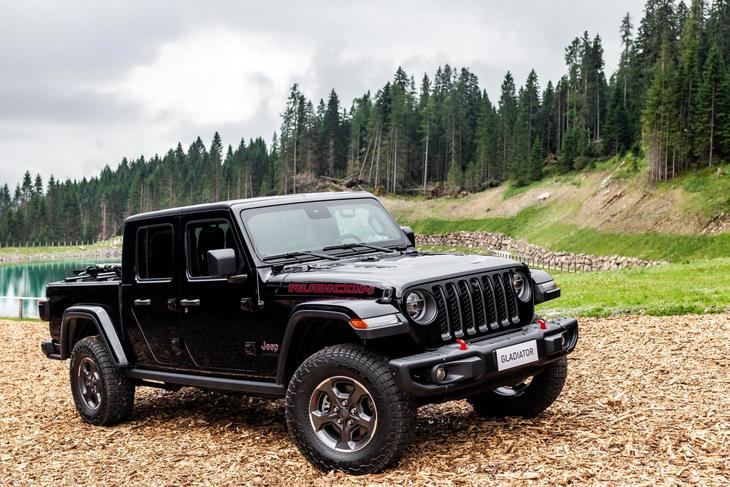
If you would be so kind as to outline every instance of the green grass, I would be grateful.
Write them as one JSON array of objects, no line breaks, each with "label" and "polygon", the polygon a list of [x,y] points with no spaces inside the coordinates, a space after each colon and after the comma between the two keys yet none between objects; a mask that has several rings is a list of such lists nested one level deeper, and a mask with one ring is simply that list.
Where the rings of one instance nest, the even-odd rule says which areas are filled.
[{"label": "green grass", "polygon": [[[625,269],[616,271],[576,273],[548,270],[561,288],[562,296],[558,299],[538,306],[537,313],[546,316],[567,316],[600,317],[630,314],[644,314],[657,316],[730,312],[730,257],[707,260],[699,260],[688,263],[663,265],[646,268]],[[439,252],[456,251],[466,253],[483,253],[473,249],[426,246],[421,249]]]},{"label": "green grass", "polygon": [[671,264],[654,267],[590,273],[574,273],[558,272],[552,273],[562,292],[561,298],[538,306],[538,313],[548,315],[607,316],[625,314],[671,315],[730,312],[730,258],[697,261],[687,264]]},{"label": "green grass", "polygon": [[[690,171],[681,175],[674,180],[665,184],[670,187],[681,187],[689,194],[682,210],[695,213],[708,217],[714,216],[721,212],[730,213],[730,163],[713,167],[707,167]],[[720,173],[718,176],[718,168]]]},{"label": "green grass", "polygon": [[540,183],[525,184],[519,185],[514,182],[510,182],[503,193],[502,198],[506,200],[519,195],[526,192],[534,187],[535,187]]},{"label": "green grass", "polygon": [[625,234],[605,232],[589,228],[582,228],[574,225],[557,222],[551,216],[549,208],[528,207],[513,218],[493,218],[461,220],[426,219],[408,223],[416,233],[427,234],[439,234],[463,230],[468,231],[484,231],[501,233],[555,250],[600,255],[616,255],[632,256],[652,260],[666,260],[672,262],[681,262],[730,256],[730,234],[726,233],[711,235],[689,235],[646,233]]},{"label": "green grass", "polygon": [[46,256],[51,257],[69,253],[76,253],[84,251],[92,252],[96,250],[121,249],[121,244],[118,245],[114,244],[114,240],[108,240],[88,245],[78,245],[56,246],[4,247],[0,248],[0,258],[18,255],[27,256],[36,256],[41,257]]}]

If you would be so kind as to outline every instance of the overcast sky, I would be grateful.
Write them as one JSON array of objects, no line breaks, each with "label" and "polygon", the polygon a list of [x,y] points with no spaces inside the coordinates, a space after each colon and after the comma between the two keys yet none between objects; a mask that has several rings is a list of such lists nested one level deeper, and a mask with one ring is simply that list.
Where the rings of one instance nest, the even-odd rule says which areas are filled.
[{"label": "overcast sky", "polygon": [[505,73],[509,68],[520,85],[531,68],[535,68],[542,86],[564,73],[563,49],[572,38],[586,30],[603,38],[607,72],[614,71],[619,51],[618,24],[628,10],[637,25],[642,12],[643,0],[584,1],[568,0],[441,2],[277,2],[207,1],[41,2],[3,2],[0,8],[0,183],[16,184],[26,169],[47,176],[78,178],[97,174],[104,165],[116,166],[122,157],[161,154],[181,140],[185,148],[199,134],[208,145],[214,131],[219,129],[225,145],[261,135],[268,141],[277,129],[289,87],[296,81],[307,96],[316,101],[334,87],[348,109],[353,97],[378,88],[391,78],[399,64],[417,79],[444,63],[470,67],[494,101]]}]

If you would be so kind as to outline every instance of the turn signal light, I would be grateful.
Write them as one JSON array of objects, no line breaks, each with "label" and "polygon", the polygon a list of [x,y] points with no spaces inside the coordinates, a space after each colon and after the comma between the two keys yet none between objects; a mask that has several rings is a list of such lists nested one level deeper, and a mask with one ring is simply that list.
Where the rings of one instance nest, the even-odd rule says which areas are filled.
[{"label": "turn signal light", "polygon": [[368,328],[368,324],[363,320],[358,318],[350,319],[350,323],[353,328],[360,329],[366,329]]}]

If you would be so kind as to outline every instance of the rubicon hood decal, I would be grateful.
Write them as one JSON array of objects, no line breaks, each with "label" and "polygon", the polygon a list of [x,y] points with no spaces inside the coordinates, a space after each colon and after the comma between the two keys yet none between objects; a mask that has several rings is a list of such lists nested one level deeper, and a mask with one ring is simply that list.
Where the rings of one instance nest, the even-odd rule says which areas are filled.
[{"label": "rubicon hood decal", "polygon": [[341,295],[339,294],[354,295],[363,295],[372,296],[375,292],[376,287],[367,285],[340,283],[289,283],[287,289],[288,293],[306,294]]}]

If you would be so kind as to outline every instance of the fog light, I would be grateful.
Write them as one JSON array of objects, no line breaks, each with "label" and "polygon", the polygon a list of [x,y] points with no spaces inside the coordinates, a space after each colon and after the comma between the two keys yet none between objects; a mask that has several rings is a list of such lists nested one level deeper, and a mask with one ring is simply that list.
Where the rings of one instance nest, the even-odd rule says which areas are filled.
[{"label": "fog light", "polygon": [[446,379],[447,373],[446,368],[442,365],[435,367],[434,377],[435,375],[436,380],[440,382]]}]

